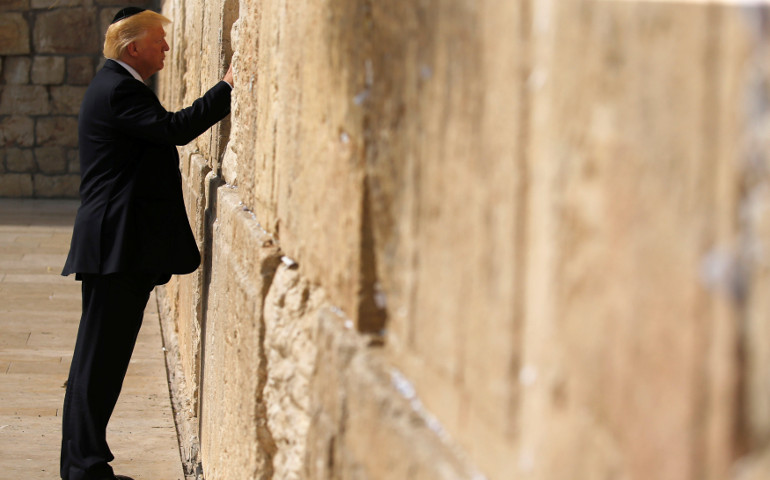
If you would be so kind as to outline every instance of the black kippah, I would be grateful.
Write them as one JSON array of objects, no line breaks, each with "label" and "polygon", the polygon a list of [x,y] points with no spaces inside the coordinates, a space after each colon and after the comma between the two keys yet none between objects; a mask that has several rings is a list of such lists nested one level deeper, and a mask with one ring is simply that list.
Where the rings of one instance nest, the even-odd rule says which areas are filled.
[{"label": "black kippah", "polygon": [[146,9],[138,7],[126,7],[117,12],[112,21],[111,24],[113,24],[119,21],[145,11]]}]

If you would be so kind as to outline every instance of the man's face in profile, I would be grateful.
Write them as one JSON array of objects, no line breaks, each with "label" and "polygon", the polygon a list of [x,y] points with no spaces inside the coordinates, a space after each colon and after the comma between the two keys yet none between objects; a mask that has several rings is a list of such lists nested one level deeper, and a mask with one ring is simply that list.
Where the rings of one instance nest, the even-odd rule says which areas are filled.
[{"label": "man's face in profile", "polygon": [[149,29],[146,35],[135,42],[137,55],[135,59],[138,67],[137,71],[145,80],[159,71],[164,67],[165,52],[170,49],[165,39],[166,34],[162,25],[158,25]]}]

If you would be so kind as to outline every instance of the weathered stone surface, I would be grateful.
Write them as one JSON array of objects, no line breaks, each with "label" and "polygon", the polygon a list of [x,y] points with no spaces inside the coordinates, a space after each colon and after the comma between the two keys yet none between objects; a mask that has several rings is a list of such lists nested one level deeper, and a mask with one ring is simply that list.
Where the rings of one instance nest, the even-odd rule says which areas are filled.
[{"label": "weathered stone surface", "polygon": [[31,78],[33,84],[58,84],[63,83],[65,71],[65,58],[60,56],[37,56],[33,58]]},{"label": "weathered stone surface", "polygon": [[55,8],[76,7],[89,4],[85,2],[89,0],[31,0],[31,7],[34,9],[48,9]]},{"label": "weathered stone surface", "polygon": [[6,151],[6,167],[8,172],[15,173],[28,173],[34,171],[36,166],[33,151],[30,149],[8,148]]},{"label": "weathered stone surface", "polygon": [[32,176],[29,174],[15,174],[8,173],[0,175],[0,197],[30,197],[33,193],[33,189]]},{"label": "weathered stone surface", "polygon": [[[36,53],[70,53],[77,54],[98,53],[101,49],[101,42],[99,29],[96,18],[96,11],[89,8],[73,8],[42,12],[37,15],[34,31],[34,45]],[[79,32],[74,36],[72,32]]]},{"label": "weathered stone surface", "polygon": [[51,107],[53,114],[64,114],[77,115],[79,111],[87,87],[83,86],[60,86],[58,87],[50,87]]},{"label": "weathered stone surface", "polygon": [[53,117],[46,117],[38,119],[36,123],[35,135],[37,145],[42,146],[54,146],[77,147],[78,143],[77,134],[77,118],[69,116],[55,116]]},{"label": "weathered stone surface", "polygon": [[30,75],[30,68],[31,62],[29,57],[17,56],[6,57],[3,72],[3,74],[6,84],[24,85],[29,83]]},{"label": "weathered stone surface", "polygon": [[[343,0],[292,7],[270,0],[240,0],[234,34],[236,82],[230,140],[220,170],[236,188],[216,185],[218,141],[211,133],[181,151],[189,213],[203,250],[211,249],[200,273],[168,285],[179,329],[190,333],[186,351],[192,396],[201,395],[202,465],[207,478],[473,478],[477,469],[490,479],[606,478],[680,480],[766,478],[770,409],[767,286],[769,160],[766,6],[697,2],[472,2],[396,3]],[[214,33],[226,23],[222,1],[208,6],[198,1],[163,5],[174,21],[169,66],[159,79],[164,103],[178,109],[193,100],[213,81],[224,48]],[[266,264],[259,224],[281,242]],[[278,255],[287,255],[286,266],[272,265]]]},{"label": "weathered stone surface", "polygon": [[67,60],[67,74],[66,83],[72,85],[85,85],[89,84],[94,75],[94,59],[91,57],[69,57]]},{"label": "weathered stone surface", "polygon": [[0,146],[7,147],[16,146],[29,147],[34,144],[34,121],[31,117],[17,115],[3,118],[0,122]]},{"label": "weathered stone surface", "polygon": [[30,52],[30,29],[27,21],[21,13],[0,13],[0,55],[9,55],[26,54]]},{"label": "weathered stone surface", "polygon": [[50,112],[48,93],[45,87],[41,86],[11,85],[0,86],[0,114],[25,115],[44,115]]},{"label": "weathered stone surface", "polygon": [[28,9],[30,0],[4,0],[0,5],[0,11],[8,11],[13,10],[24,11]]},{"label": "weathered stone surface", "polygon": [[67,161],[65,148],[59,147],[41,147],[35,149],[34,154],[37,165],[40,172],[46,174],[51,174],[66,173],[67,167]]},{"label": "weathered stone surface", "polygon": [[42,174],[34,174],[33,179],[35,196],[41,198],[76,198],[78,195],[78,190],[80,183],[80,175],[58,175],[50,176]]},{"label": "weathered stone surface", "polygon": [[[147,7],[147,3],[146,0],[122,0],[117,4],[128,6],[138,6]],[[117,3],[113,0],[96,0],[93,2],[97,5],[114,5]]]},{"label": "weathered stone surface", "polygon": [[[275,451],[275,444],[265,423],[266,406],[264,395],[266,376],[265,353],[262,346],[265,326],[262,316],[264,296],[279,262],[278,250],[269,235],[263,231],[248,213],[243,210],[234,191],[221,187],[217,192],[216,219],[213,230],[211,262],[210,293],[206,308],[205,356],[202,360],[205,367],[201,394],[201,451],[205,476],[212,479],[246,476],[250,478],[270,478],[271,458]],[[228,438],[241,438],[245,441],[231,442]]]},{"label": "weathered stone surface", "polygon": [[68,172],[73,173],[80,173],[79,150],[75,149],[70,149],[67,153],[67,158]]},{"label": "weathered stone surface", "polygon": [[323,310],[315,327],[319,348],[310,388],[311,405],[315,405],[308,434],[305,470],[303,478],[445,479],[485,478],[463,458],[447,436],[441,425],[424,407],[409,380],[384,362],[377,349],[367,348],[366,340],[343,326],[339,315],[329,310]]},{"label": "weathered stone surface", "polygon": [[318,352],[317,330],[316,325],[324,299],[323,292],[309,284],[306,279],[302,279],[298,268],[281,265],[278,269],[265,299],[264,312],[264,350],[267,366],[263,398],[266,405],[266,425],[276,449],[272,459],[273,477],[278,478],[305,478],[304,472],[307,455],[307,440],[312,411],[312,403],[310,385],[315,369]]},{"label": "weathered stone surface", "polygon": [[[237,177],[244,201],[271,233],[279,231],[285,253],[306,266],[306,274],[326,287],[331,300],[357,319],[362,287],[364,272],[361,248],[364,180],[362,110],[354,100],[367,88],[364,61],[357,65],[349,58],[329,52],[349,52],[348,46],[340,44],[342,32],[326,33],[341,25],[350,26],[343,39],[351,41],[357,38],[356,21],[343,16],[348,10],[361,11],[355,6],[341,3],[330,8],[316,3],[306,9],[285,11],[279,2],[254,2],[241,2],[235,63],[242,86],[233,92],[232,155],[255,158],[254,162],[238,162]],[[256,39],[260,43],[260,52],[245,46]],[[305,96],[305,87],[324,94]],[[244,42],[244,49],[238,47],[238,42]]]}]

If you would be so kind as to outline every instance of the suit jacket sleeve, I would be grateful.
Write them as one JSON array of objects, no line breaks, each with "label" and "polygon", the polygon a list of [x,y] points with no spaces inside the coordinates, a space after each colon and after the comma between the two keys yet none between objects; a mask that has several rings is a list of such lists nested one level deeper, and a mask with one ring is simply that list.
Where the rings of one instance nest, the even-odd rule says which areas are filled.
[{"label": "suit jacket sleeve", "polygon": [[117,85],[110,100],[110,108],[113,113],[116,126],[122,130],[126,135],[155,143],[164,143],[178,145],[187,144],[230,113],[230,95],[231,87],[225,82],[221,81],[190,106],[177,112],[169,112],[165,110],[153,92],[145,85],[132,79],[127,79]]}]

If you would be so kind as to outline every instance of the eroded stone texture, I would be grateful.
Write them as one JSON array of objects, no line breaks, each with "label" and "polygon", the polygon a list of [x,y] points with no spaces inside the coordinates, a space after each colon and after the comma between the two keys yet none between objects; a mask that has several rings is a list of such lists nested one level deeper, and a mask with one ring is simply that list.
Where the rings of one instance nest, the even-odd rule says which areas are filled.
[{"label": "eroded stone texture", "polygon": [[17,10],[21,11],[25,10],[29,8],[29,0],[7,0],[0,4],[0,11],[7,10]]},{"label": "eroded stone texture", "polygon": [[61,147],[41,147],[35,149],[35,158],[40,172],[47,174],[65,173],[67,169],[67,161],[65,153]]},{"label": "eroded stone texture", "polygon": [[31,117],[17,115],[6,117],[0,121],[0,146],[6,147],[15,146],[19,146],[28,147],[34,145],[34,121]]},{"label": "eroded stone texture", "polygon": [[62,115],[77,115],[80,109],[80,105],[85,94],[87,87],[83,86],[57,86],[50,87],[51,103],[52,113]]},{"label": "eroded stone texture", "polygon": [[77,118],[70,116],[54,116],[37,119],[35,131],[37,145],[46,146],[51,146],[56,145],[60,146],[75,147],[78,145],[77,134]]},{"label": "eroded stone texture", "polygon": [[[506,479],[606,478],[680,480],[750,479],[767,477],[767,438],[770,431],[766,300],[767,202],[767,6],[696,2],[491,1],[405,2],[332,1],[290,6],[274,0],[240,0],[233,40],[235,79],[231,135],[220,167],[221,130],[208,133],[180,151],[188,211],[205,260],[199,273],[172,281],[166,288],[171,319],[188,338],[179,341],[191,396],[199,399],[202,467],[208,479],[247,478]],[[186,106],[220,78],[233,2],[168,2],[163,9],[174,20],[169,63],[159,80],[161,97],[170,109]]]},{"label": "eroded stone texture", "polygon": [[86,0],[31,0],[31,7],[34,9],[49,9],[55,7],[61,8],[66,7],[77,7],[83,5],[87,5]]},{"label": "eroded stone texture", "polygon": [[94,73],[94,61],[92,57],[71,57],[67,59],[67,74],[66,83],[73,85],[87,85],[93,77]]},{"label": "eroded stone texture", "polygon": [[[95,10],[87,8],[73,8],[42,12],[37,15],[34,33],[34,47],[37,53],[58,53],[91,54],[100,52],[103,40],[99,34],[105,30],[100,30],[96,20]],[[72,34],[77,31],[77,35]]]},{"label": "eroded stone texture", "polygon": [[80,175],[52,175],[36,174],[33,176],[34,190],[35,197],[46,198],[72,198],[77,196],[80,183]]},{"label": "eroded stone texture", "polygon": [[200,390],[201,406],[201,450],[205,476],[210,479],[242,477],[258,479],[270,479],[272,474],[272,457],[275,453],[276,445],[267,425],[266,411],[267,407],[264,392],[267,375],[266,353],[264,349],[265,329],[263,314],[265,292],[270,285],[279,261],[278,250],[268,233],[260,230],[248,212],[244,212],[234,191],[221,187],[217,192],[216,221],[213,226],[211,273],[205,323],[205,352]]},{"label": "eroded stone texture", "polygon": [[27,21],[21,13],[0,13],[0,54],[7,55],[26,54],[30,52],[30,30]]},{"label": "eroded stone texture", "polygon": [[65,73],[65,58],[60,56],[38,56],[33,59],[31,75],[32,83],[37,84],[60,84],[63,82]]},{"label": "eroded stone texture", "polygon": [[35,158],[32,149],[9,148],[5,150],[6,154],[6,168],[8,172],[17,173],[27,173],[35,171],[36,164],[35,163]]},{"label": "eroded stone texture", "polygon": [[[234,92],[233,154],[254,161],[238,161],[237,179],[245,202],[270,232],[277,234],[287,255],[306,265],[306,273],[317,282],[324,284],[331,299],[357,317],[359,280],[361,273],[361,207],[364,178],[363,174],[361,108],[354,103],[354,97],[365,89],[364,63],[352,64],[339,55],[347,50],[339,36],[352,40],[358,32],[356,25],[338,17],[349,8],[358,11],[355,6],[337,2],[328,5],[313,4],[301,9],[285,9],[281,2],[242,1],[235,51],[238,81],[244,86]],[[349,31],[333,32],[340,24]],[[259,48],[245,47],[257,41]]]},{"label": "eroded stone texture", "polygon": [[0,114],[11,115],[45,115],[50,113],[50,106],[48,92],[45,87],[41,86],[15,85],[5,85],[0,88]]},{"label": "eroded stone texture", "polygon": [[6,83],[9,84],[23,85],[29,83],[30,75],[30,69],[31,61],[28,57],[20,56],[12,56],[5,59],[5,67],[3,71],[3,75]]},{"label": "eroded stone texture", "polygon": [[11,174],[7,173],[0,176],[0,196],[13,197],[20,197],[31,196],[33,192],[32,176],[29,174]]},{"label": "eroded stone texture", "polygon": [[304,470],[307,456],[307,440],[312,410],[310,383],[315,372],[318,348],[317,329],[320,308],[325,300],[323,291],[310,285],[306,279],[301,278],[298,266],[280,265],[265,299],[264,316],[265,327],[264,344],[267,375],[264,391],[267,425],[276,449],[272,459],[273,478],[300,480],[306,477]]}]

